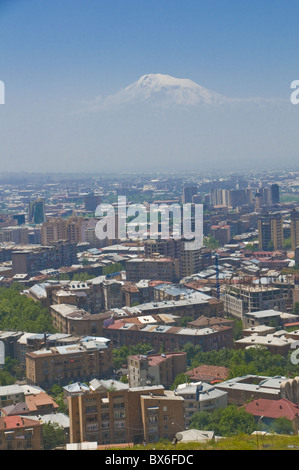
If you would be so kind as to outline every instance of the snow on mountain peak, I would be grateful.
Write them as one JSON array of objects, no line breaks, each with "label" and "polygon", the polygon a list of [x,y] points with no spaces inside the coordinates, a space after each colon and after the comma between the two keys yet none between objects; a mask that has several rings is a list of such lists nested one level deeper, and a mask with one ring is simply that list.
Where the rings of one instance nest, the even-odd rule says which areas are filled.
[{"label": "snow on mountain peak", "polygon": [[191,80],[187,79],[181,79],[173,77],[169,75],[157,74],[145,74],[141,78],[135,82],[136,86],[141,87],[139,86],[148,87],[154,89],[158,91],[164,87],[172,87],[195,88],[199,86]]},{"label": "snow on mountain peak", "polygon": [[119,93],[125,101],[142,100],[153,101],[165,104],[195,105],[201,103],[205,103],[207,104],[225,102],[229,99],[217,93],[211,91],[201,86],[189,79],[176,78],[171,76],[157,73],[158,74],[145,74],[136,81],[124,89]]}]

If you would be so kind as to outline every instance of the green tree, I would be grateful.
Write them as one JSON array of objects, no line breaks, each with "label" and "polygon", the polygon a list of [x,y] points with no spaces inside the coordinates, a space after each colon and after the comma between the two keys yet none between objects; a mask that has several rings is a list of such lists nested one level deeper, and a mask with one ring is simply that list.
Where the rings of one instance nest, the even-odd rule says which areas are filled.
[{"label": "green tree", "polygon": [[233,405],[230,405],[222,411],[221,416],[219,422],[219,426],[220,434],[227,437],[240,434],[240,433],[251,434],[255,430],[256,426],[254,416],[247,412],[243,408],[239,408]]},{"label": "green tree", "polygon": [[192,321],[193,319],[193,318],[189,316],[184,316],[186,317],[182,317],[180,320],[180,326],[182,327],[186,327],[188,323]]},{"label": "green tree", "polygon": [[272,240],[271,239],[268,243],[268,248],[267,246],[268,250],[269,251],[274,251],[274,244]]},{"label": "green tree", "polygon": [[0,329],[5,330],[10,330],[37,333],[42,333],[46,331],[50,332],[54,332],[55,330],[52,325],[52,319],[50,313],[41,304],[26,296],[21,294],[16,288],[12,287],[13,288],[0,288]]},{"label": "green tree", "polygon": [[287,250],[292,248],[292,242],[291,237],[284,239],[283,243],[283,247],[286,251]]},{"label": "green tree", "polygon": [[120,369],[122,366],[127,364],[127,360],[128,356],[137,354],[146,355],[151,349],[152,351],[152,345],[149,343],[138,343],[138,344],[130,346],[123,346],[119,348],[114,349],[113,352],[113,365],[115,369]]},{"label": "green tree", "polygon": [[65,402],[64,401],[64,396],[63,389],[60,385],[56,384],[55,383],[49,391],[49,395],[51,395],[59,407],[58,410],[58,412],[66,414],[68,414],[68,408]]},{"label": "green tree", "polygon": [[204,237],[204,241],[203,239],[204,245],[205,247],[212,250],[219,248],[220,244],[218,240],[211,236],[207,237]]},{"label": "green tree", "polygon": [[250,251],[255,252],[253,251],[258,251],[258,246],[252,243],[247,243],[244,248],[246,251]]},{"label": "green tree", "polygon": [[298,316],[299,312],[299,302],[295,302],[295,305],[292,312],[293,314],[297,314]]},{"label": "green tree", "polygon": [[16,381],[16,380],[8,371],[4,370],[0,370],[0,386],[5,386],[14,384]]},{"label": "green tree", "polygon": [[204,411],[203,412],[199,412],[193,415],[191,421],[190,428],[193,429],[204,430],[209,431],[213,430],[213,426],[215,419],[213,413],[212,413]]},{"label": "green tree", "polygon": [[103,269],[103,273],[104,275],[113,274],[124,270],[124,266],[120,263],[114,263],[108,266],[105,266]]},{"label": "green tree", "polygon": [[176,376],[174,381],[171,387],[171,390],[175,390],[176,389],[178,385],[183,384],[187,382],[188,384],[190,381],[190,380],[189,376],[183,373],[181,373]]},{"label": "green tree", "polygon": [[234,405],[229,405],[224,409],[218,408],[211,413],[203,412],[196,413],[191,420],[190,428],[205,430],[213,430],[218,435],[225,437],[241,434],[250,434],[255,430],[256,426],[254,418],[250,413],[246,412],[243,408],[239,408]]},{"label": "green tree", "polygon": [[55,447],[64,446],[66,443],[66,436],[64,430],[61,426],[56,423],[53,423],[50,422],[43,424],[43,446],[44,450],[51,450],[57,448]]},{"label": "green tree", "polygon": [[281,417],[276,419],[275,419],[270,428],[272,432],[276,433],[277,434],[293,434],[294,432],[293,426],[291,421],[285,417]]}]

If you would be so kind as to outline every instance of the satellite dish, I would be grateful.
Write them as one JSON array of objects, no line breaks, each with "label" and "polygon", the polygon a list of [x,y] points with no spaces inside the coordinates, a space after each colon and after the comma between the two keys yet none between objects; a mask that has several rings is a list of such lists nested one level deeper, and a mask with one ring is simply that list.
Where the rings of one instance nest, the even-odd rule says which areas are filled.
[{"label": "satellite dish", "polygon": [[0,341],[0,366],[4,365],[5,363],[5,347],[3,341]]}]

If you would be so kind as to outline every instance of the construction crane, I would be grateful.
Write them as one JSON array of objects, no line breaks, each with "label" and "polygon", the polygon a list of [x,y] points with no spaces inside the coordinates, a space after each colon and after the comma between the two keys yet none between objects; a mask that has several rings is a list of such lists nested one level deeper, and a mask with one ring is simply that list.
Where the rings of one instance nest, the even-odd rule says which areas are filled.
[{"label": "construction crane", "polygon": [[215,259],[216,277],[216,281],[217,295],[217,299],[220,299],[220,290],[219,273],[219,257],[218,253],[215,253]]}]

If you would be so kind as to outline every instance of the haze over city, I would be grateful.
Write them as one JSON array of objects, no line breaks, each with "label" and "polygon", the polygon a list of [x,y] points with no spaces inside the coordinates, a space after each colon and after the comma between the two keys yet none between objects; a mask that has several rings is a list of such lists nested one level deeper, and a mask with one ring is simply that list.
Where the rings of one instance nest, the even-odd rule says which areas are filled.
[{"label": "haze over city", "polygon": [[287,9],[282,2],[254,1],[240,7],[240,2],[234,0],[225,5],[222,1],[152,2],[147,4],[136,1],[44,1],[30,0],[23,2],[14,0],[0,2],[0,39],[2,46],[0,61],[0,80],[5,83],[5,104],[0,106],[0,132],[2,171],[71,172],[193,171],[222,169],[276,169],[295,166],[298,160],[298,132],[299,108],[290,102],[291,82],[299,77],[295,59],[298,3],[290,1]]},{"label": "haze over city", "polygon": [[98,450],[104,465],[126,465],[142,468],[144,464],[201,464],[203,450],[299,450],[299,135],[298,0],[250,0],[151,0],[0,0],[0,450]]}]

